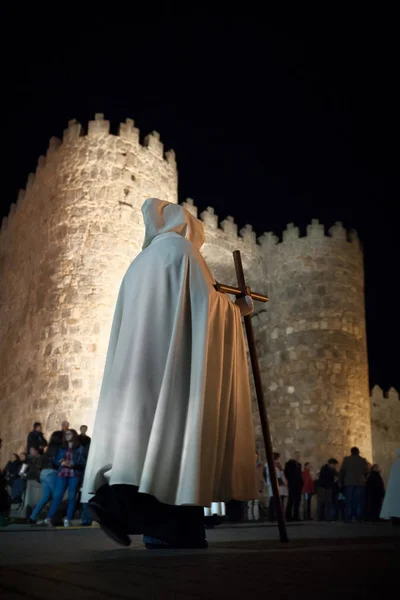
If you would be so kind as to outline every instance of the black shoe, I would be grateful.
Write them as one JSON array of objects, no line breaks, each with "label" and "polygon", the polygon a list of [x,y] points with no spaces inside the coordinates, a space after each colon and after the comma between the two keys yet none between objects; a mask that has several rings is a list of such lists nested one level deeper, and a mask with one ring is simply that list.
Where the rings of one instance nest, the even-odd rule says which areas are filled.
[{"label": "black shoe", "polygon": [[127,547],[131,545],[131,540],[127,533],[123,532],[118,526],[109,519],[104,511],[101,506],[91,501],[89,504],[95,521],[99,523],[100,527],[105,534],[113,541],[118,544],[122,546]]}]

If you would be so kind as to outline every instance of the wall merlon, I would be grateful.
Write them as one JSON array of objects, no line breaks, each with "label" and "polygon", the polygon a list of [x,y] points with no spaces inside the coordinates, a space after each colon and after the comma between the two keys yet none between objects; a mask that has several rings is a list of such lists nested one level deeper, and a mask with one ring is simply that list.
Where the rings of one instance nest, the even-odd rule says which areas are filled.
[{"label": "wall merlon", "polygon": [[283,232],[283,241],[286,241],[295,240],[299,238],[299,228],[294,225],[293,223],[289,223],[286,228]]},{"label": "wall merlon", "polygon": [[42,155],[41,155],[38,160],[37,168],[36,169],[35,174],[39,173],[42,169],[43,170],[46,165],[46,157]]},{"label": "wall merlon", "polygon": [[234,219],[232,216],[228,216],[220,224],[224,232],[227,236],[234,237],[236,238],[238,235],[238,227],[236,223],[235,225]]},{"label": "wall merlon", "polygon": [[46,159],[49,160],[57,153],[59,149],[62,144],[62,142],[59,138],[52,136],[49,141],[49,145],[46,154]]},{"label": "wall merlon", "polygon": [[119,135],[122,139],[132,141],[136,144],[139,144],[139,133],[140,135],[139,129],[134,126],[135,123],[133,119],[126,118],[125,123],[120,123],[119,130]]},{"label": "wall merlon", "polygon": [[27,191],[33,187],[35,180],[35,175],[34,173],[30,173],[28,176],[26,187],[26,191]]},{"label": "wall merlon", "polygon": [[190,198],[187,198],[182,204],[184,208],[190,212],[193,216],[197,218],[198,214],[198,210],[194,203],[194,200]]},{"label": "wall merlon", "polygon": [[347,239],[347,232],[342,223],[340,222],[336,222],[329,230],[329,232],[330,236],[334,238],[339,240],[346,241]]},{"label": "wall merlon", "polygon": [[383,391],[381,387],[377,385],[375,385],[372,389],[372,391],[371,396],[373,400],[378,400],[383,399],[384,396]]},{"label": "wall merlon", "polygon": [[160,139],[160,134],[154,130],[153,132],[147,135],[144,140],[144,147],[151,151],[153,155],[163,158],[164,156],[164,147]]},{"label": "wall merlon", "polygon": [[250,224],[246,224],[240,231],[240,235],[246,243],[251,244],[256,244],[256,234],[253,230],[252,226]]},{"label": "wall merlon", "polygon": [[168,164],[169,164],[175,168],[176,168],[176,155],[174,150],[172,149],[171,149],[166,152],[165,153],[165,158]]},{"label": "wall merlon", "polygon": [[64,130],[63,137],[63,142],[73,141],[74,140],[80,137],[81,135],[82,126],[75,120],[77,119],[73,119],[68,122],[68,126],[66,130]]},{"label": "wall merlon", "polygon": [[258,243],[261,245],[262,249],[266,252],[270,251],[270,249],[277,245],[279,241],[279,238],[272,232],[264,232],[258,239]]},{"label": "wall merlon", "polygon": [[358,235],[357,231],[353,229],[351,229],[348,233],[348,241],[353,244],[354,244],[355,247],[361,250],[362,250],[362,245]]},{"label": "wall merlon", "polygon": [[321,239],[325,237],[325,233],[324,226],[323,224],[320,224],[318,219],[312,219],[312,223],[307,226],[307,236],[311,238],[317,239]]},{"label": "wall merlon", "polygon": [[104,114],[100,113],[95,113],[95,120],[89,121],[88,126],[88,137],[95,137],[100,135],[109,134],[110,132],[110,121],[104,119]]},{"label": "wall merlon", "polygon": [[213,208],[211,207],[207,207],[207,209],[200,214],[200,218],[204,223],[206,228],[214,229],[218,229],[218,217],[215,213]]},{"label": "wall merlon", "polygon": [[393,387],[391,387],[388,392],[388,398],[393,401],[398,402],[399,402],[399,392]]},{"label": "wall merlon", "polygon": [[399,402],[399,392],[392,386],[386,393],[379,385],[375,385],[371,392],[371,398],[373,402],[382,404],[388,401]]},{"label": "wall merlon", "polygon": [[22,205],[25,199],[25,190],[20,190],[18,194],[17,201],[17,209]]},{"label": "wall merlon", "polygon": [[10,219],[13,217],[17,210],[17,206],[16,203],[12,203],[10,207],[9,213],[8,215],[9,221],[10,223]]}]

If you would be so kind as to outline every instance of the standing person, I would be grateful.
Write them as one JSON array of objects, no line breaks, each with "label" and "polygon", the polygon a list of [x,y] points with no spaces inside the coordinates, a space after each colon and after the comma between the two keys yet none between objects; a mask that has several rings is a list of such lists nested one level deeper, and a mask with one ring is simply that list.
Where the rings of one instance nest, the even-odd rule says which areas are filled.
[{"label": "standing person", "polygon": [[296,451],[293,459],[288,460],[285,466],[284,472],[288,485],[289,496],[286,511],[286,521],[301,521],[299,513],[303,483],[302,474],[302,466],[300,462],[300,452]]},{"label": "standing person", "polygon": [[[273,454],[276,475],[280,493],[280,497],[282,505],[283,511],[285,507],[285,501],[288,495],[287,482],[284,475],[284,472],[280,463],[280,454],[275,452]],[[273,492],[268,466],[266,462],[265,467],[266,480],[268,488],[269,495],[268,516],[268,520],[273,523],[276,519],[276,502],[273,496]]]},{"label": "standing person", "polygon": [[233,303],[228,296],[215,290],[216,283],[199,250],[204,241],[204,225],[181,206],[156,199],[147,199],[142,207],[145,229],[144,249],[131,264],[122,282],[115,311],[103,380],[82,494],[84,503],[94,494],[90,506],[105,533],[122,545],[130,545],[129,534],[142,533],[147,548],[205,547],[204,508],[216,502],[232,499],[243,502],[256,498],[258,493],[254,473],[254,432],[246,353],[241,316],[253,312],[252,298],[244,297]]},{"label": "standing person", "polygon": [[[22,502],[23,497],[26,487],[26,478],[29,467],[28,460],[28,455],[24,452],[19,453],[20,465],[18,475],[14,479],[11,492],[11,504],[17,504]],[[34,448],[33,452],[37,451]]]},{"label": "standing person", "polygon": [[302,492],[303,496],[304,504],[304,520],[312,520],[311,513],[311,505],[312,497],[315,492],[315,488],[313,479],[311,473],[312,466],[310,462],[306,462],[304,465],[304,469],[302,474],[303,484]]},{"label": "standing person", "polygon": [[333,496],[335,484],[335,479],[337,476],[337,469],[338,461],[334,458],[330,458],[320,470],[318,479],[316,484],[317,492],[317,513],[319,521],[330,521],[332,517],[333,507]]},{"label": "standing person", "polygon": [[34,480],[40,483],[40,477],[41,459],[42,455],[40,454],[40,450],[34,447],[31,447],[27,460],[28,468],[26,474],[26,480]]},{"label": "standing person", "polygon": [[43,508],[55,494],[57,478],[57,469],[54,463],[58,452],[62,446],[63,442],[63,435],[61,431],[53,433],[45,453],[42,455],[40,463],[40,480],[42,487],[42,497],[29,518],[27,523],[35,524],[38,515]]},{"label": "standing person", "polygon": [[384,483],[380,473],[380,469],[378,464],[373,464],[366,482],[366,514],[367,520],[374,521],[378,521],[380,517],[380,514],[385,493]]},{"label": "standing person", "polygon": [[361,522],[363,513],[366,477],[368,473],[368,464],[365,458],[361,458],[358,447],[352,447],[350,456],[344,458],[340,471],[340,484],[344,489],[344,493],[346,500],[346,521],[350,522],[354,520]]},{"label": "standing person", "polygon": [[397,458],[392,466],[389,478],[386,492],[381,511],[380,517],[383,519],[392,519],[393,525],[400,526],[400,447],[397,451]]},{"label": "standing person", "polygon": [[66,432],[70,429],[70,424],[67,420],[63,420],[61,424],[61,429],[53,433],[61,433],[63,437],[63,441],[65,444],[66,439],[65,436]]},{"label": "standing person", "polygon": [[[7,493],[5,477],[3,476],[3,472],[0,467],[0,526],[3,526],[5,523],[5,518],[8,516],[10,507],[10,499],[8,493]],[[0,450],[2,446],[2,440],[0,437]]]},{"label": "standing person", "polygon": [[52,520],[56,513],[61,503],[66,490],[68,489],[68,504],[66,517],[64,520],[64,527],[69,527],[75,510],[78,488],[82,480],[86,459],[85,449],[79,446],[78,435],[75,430],[71,429],[65,432],[65,441],[62,447],[58,450],[53,463],[57,468],[57,478],[53,500],[47,518],[44,520],[47,525],[52,526]]},{"label": "standing person", "polygon": [[247,502],[248,520],[253,521],[251,520],[257,521],[260,519],[259,510],[259,498],[263,491],[264,486],[263,469],[263,465],[259,458],[259,453],[257,450],[256,455],[256,466],[255,473],[257,489],[259,490],[259,497],[256,498]]},{"label": "standing person", "polygon": [[6,465],[4,472],[5,481],[6,485],[12,487],[14,482],[18,477],[21,466],[21,461],[19,455],[15,453],[11,454],[11,458]]},{"label": "standing person", "polygon": [[42,432],[42,427],[40,422],[35,422],[32,430],[29,434],[27,440],[27,453],[29,456],[30,448],[32,447],[36,449],[42,455],[46,446],[47,448],[47,442]]},{"label": "standing person", "polygon": [[88,427],[86,425],[82,425],[80,428],[80,434],[78,437],[80,446],[85,447],[90,445],[91,439],[87,434]]}]

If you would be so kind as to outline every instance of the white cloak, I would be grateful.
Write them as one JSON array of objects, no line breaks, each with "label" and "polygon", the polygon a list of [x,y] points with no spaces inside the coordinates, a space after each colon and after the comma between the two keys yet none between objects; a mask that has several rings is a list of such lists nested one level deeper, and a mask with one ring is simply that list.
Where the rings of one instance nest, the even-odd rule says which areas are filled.
[{"label": "white cloak", "polygon": [[398,457],[392,466],[384,499],[380,516],[383,519],[390,519],[394,517],[400,518],[400,448],[397,452]]},{"label": "white cloak", "polygon": [[254,472],[255,444],[247,363],[240,309],[225,295],[216,291],[213,286],[215,282],[199,250],[204,240],[204,225],[181,206],[150,198],[142,207],[146,231],[143,250],[131,264],[122,282],[115,311],[102,385],[84,481],[82,496],[84,502],[104,483],[136,485],[140,492],[150,494],[166,504],[210,506],[213,501],[248,500],[257,496]]}]

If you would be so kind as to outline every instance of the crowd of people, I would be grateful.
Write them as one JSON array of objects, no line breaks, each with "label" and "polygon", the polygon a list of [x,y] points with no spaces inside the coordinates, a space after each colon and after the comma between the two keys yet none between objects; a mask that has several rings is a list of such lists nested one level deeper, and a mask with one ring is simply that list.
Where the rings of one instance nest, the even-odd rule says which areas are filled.
[{"label": "crowd of people", "polygon": [[[41,423],[35,422],[32,430],[27,437],[26,452],[12,454],[2,473],[2,501],[3,509],[17,508],[23,504],[26,491],[30,479],[41,484],[42,497],[28,518],[28,524],[44,524],[51,526],[57,522],[56,516],[67,493],[67,504],[63,514],[63,521],[64,527],[70,526],[72,519],[76,512],[91,439],[87,434],[87,426],[81,425],[79,435],[76,430],[72,429],[67,421],[63,421],[60,430],[52,433],[48,442],[43,434]],[[91,525],[91,519],[87,505],[83,503],[80,507],[82,525]],[[47,515],[41,520],[37,520],[47,505]]]},{"label": "crowd of people", "polygon": [[[314,474],[313,465],[309,462],[301,463],[299,451],[282,466],[280,453],[274,453],[275,470],[283,509],[287,521],[313,520],[313,514],[320,521],[344,521],[348,522],[379,521],[385,494],[385,488],[378,463],[371,465],[361,456],[358,448],[353,447],[349,456],[345,457],[340,467],[337,459],[331,458]],[[92,522],[88,505],[78,503],[91,439],[87,434],[87,426],[81,425],[79,434],[69,426],[68,421],[63,421],[60,430],[53,433],[48,442],[43,434],[41,424],[36,422],[27,439],[26,452],[13,453],[2,472],[2,505],[8,507],[22,504],[29,479],[41,483],[42,497],[27,520],[31,524],[45,524],[51,527],[55,522],[55,518],[67,491],[67,499],[63,515],[63,525],[68,527],[79,506],[82,526],[90,526]],[[276,501],[273,496],[271,480],[267,464],[263,464],[257,451],[256,456],[256,473],[260,497],[247,503],[247,520],[257,521],[263,518],[262,503],[261,499],[267,490],[269,500],[264,518],[273,523],[277,518]],[[233,522],[244,518],[240,503],[234,501],[226,503],[226,517]],[[211,513],[208,509],[206,521],[210,526],[220,523],[222,519],[210,519]],[[48,507],[46,517],[38,520],[46,506]],[[397,525],[400,520],[394,514],[393,520]]]},{"label": "crowd of people", "polygon": [[[305,462],[303,467],[300,461],[300,453],[296,452],[293,458],[287,461],[283,468],[279,453],[274,453],[275,470],[280,492],[281,500],[287,521],[313,520],[313,498],[316,498],[315,514],[319,521],[335,521],[342,520],[348,522],[379,521],[385,494],[385,488],[378,463],[371,465],[365,458],[361,457],[358,447],[352,447],[349,456],[345,457],[340,467],[338,459],[330,458],[313,476],[313,468],[310,462]],[[267,465],[265,465],[265,478],[269,493],[268,518],[271,522],[276,519],[276,503],[272,493],[272,487]],[[302,505],[302,515],[299,514]]]}]

